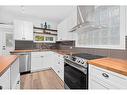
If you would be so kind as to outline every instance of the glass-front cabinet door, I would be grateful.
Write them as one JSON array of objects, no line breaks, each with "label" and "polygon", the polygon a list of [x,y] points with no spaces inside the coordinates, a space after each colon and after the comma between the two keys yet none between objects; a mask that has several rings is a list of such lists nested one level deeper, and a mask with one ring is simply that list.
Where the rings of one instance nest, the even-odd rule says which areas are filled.
[{"label": "glass-front cabinet door", "polygon": [[41,42],[46,43],[55,43],[56,39],[56,36],[52,35],[40,34],[34,34],[34,42],[37,43],[43,43]]},{"label": "glass-front cabinet door", "polygon": [[14,49],[14,45],[13,32],[8,31],[10,32],[8,32],[4,31],[3,34],[3,39],[2,52],[3,55],[10,55],[10,51],[13,51]]}]

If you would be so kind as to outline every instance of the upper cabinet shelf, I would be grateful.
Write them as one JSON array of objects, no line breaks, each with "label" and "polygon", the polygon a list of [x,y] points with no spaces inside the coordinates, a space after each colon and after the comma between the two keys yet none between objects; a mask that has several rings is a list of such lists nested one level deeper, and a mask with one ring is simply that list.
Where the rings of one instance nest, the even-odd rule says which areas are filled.
[{"label": "upper cabinet shelf", "polygon": [[44,32],[46,33],[36,32],[35,32],[33,33],[40,34],[51,35],[57,36],[57,34],[48,33]]},{"label": "upper cabinet shelf", "polygon": [[37,34],[50,35],[57,36],[57,30],[52,29],[48,29],[36,27],[34,27],[34,33]]},{"label": "upper cabinet shelf", "polygon": [[33,28],[36,29],[47,31],[57,32],[57,30],[52,29],[48,29],[36,27]]}]

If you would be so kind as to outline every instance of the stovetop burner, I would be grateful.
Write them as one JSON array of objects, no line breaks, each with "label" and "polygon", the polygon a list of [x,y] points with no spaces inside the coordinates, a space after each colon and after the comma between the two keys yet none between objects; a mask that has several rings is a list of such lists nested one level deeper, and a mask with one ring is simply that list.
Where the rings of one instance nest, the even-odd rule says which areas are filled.
[{"label": "stovetop burner", "polygon": [[85,53],[79,53],[77,54],[72,54],[72,56],[80,57],[81,58],[89,60],[101,58],[106,57],[104,56],[96,55]]}]

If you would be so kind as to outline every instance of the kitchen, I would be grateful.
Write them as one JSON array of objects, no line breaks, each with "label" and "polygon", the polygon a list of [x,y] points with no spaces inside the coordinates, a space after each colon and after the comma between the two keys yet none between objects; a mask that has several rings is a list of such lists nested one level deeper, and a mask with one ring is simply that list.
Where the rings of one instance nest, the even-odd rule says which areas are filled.
[{"label": "kitchen", "polygon": [[83,5],[77,6],[0,6],[0,69],[0,89],[50,89],[80,89],[84,90],[95,89],[127,89],[127,23],[127,6],[97,6],[93,5],[89,6]]}]

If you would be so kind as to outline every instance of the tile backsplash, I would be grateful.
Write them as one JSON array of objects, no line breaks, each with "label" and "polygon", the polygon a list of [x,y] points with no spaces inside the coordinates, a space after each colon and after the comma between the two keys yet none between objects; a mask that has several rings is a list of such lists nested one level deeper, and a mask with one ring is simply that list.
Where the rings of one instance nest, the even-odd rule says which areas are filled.
[{"label": "tile backsplash", "polygon": [[[54,43],[44,43],[46,44],[42,43],[35,43],[32,41],[15,41],[15,49],[61,49],[74,51],[79,52],[94,54],[99,55],[111,57],[115,58],[126,59],[127,61],[127,35],[126,38],[126,50],[121,50],[111,49],[107,49],[91,48],[81,48],[75,47],[75,42],[73,41],[65,41],[57,42],[56,44]],[[71,48],[72,46],[72,50]]]},{"label": "tile backsplash", "polygon": [[22,41],[16,40],[15,43],[15,49],[17,50],[22,49],[22,50],[26,49],[24,50],[33,49],[56,49],[58,47],[57,44],[53,43],[35,43],[32,41]]},{"label": "tile backsplash", "polygon": [[[59,48],[60,46],[60,49],[68,50],[69,49],[72,51],[80,52],[85,53],[93,54],[105,56],[114,58],[118,58],[127,60],[127,36],[126,39],[126,50],[111,49],[107,49],[93,48],[83,48],[75,47],[74,44],[71,46],[60,44]],[[73,47],[71,50],[70,47]]]},{"label": "tile backsplash", "polygon": [[16,40],[15,43],[15,48],[16,50],[23,49],[33,49],[33,41],[22,41]]}]

